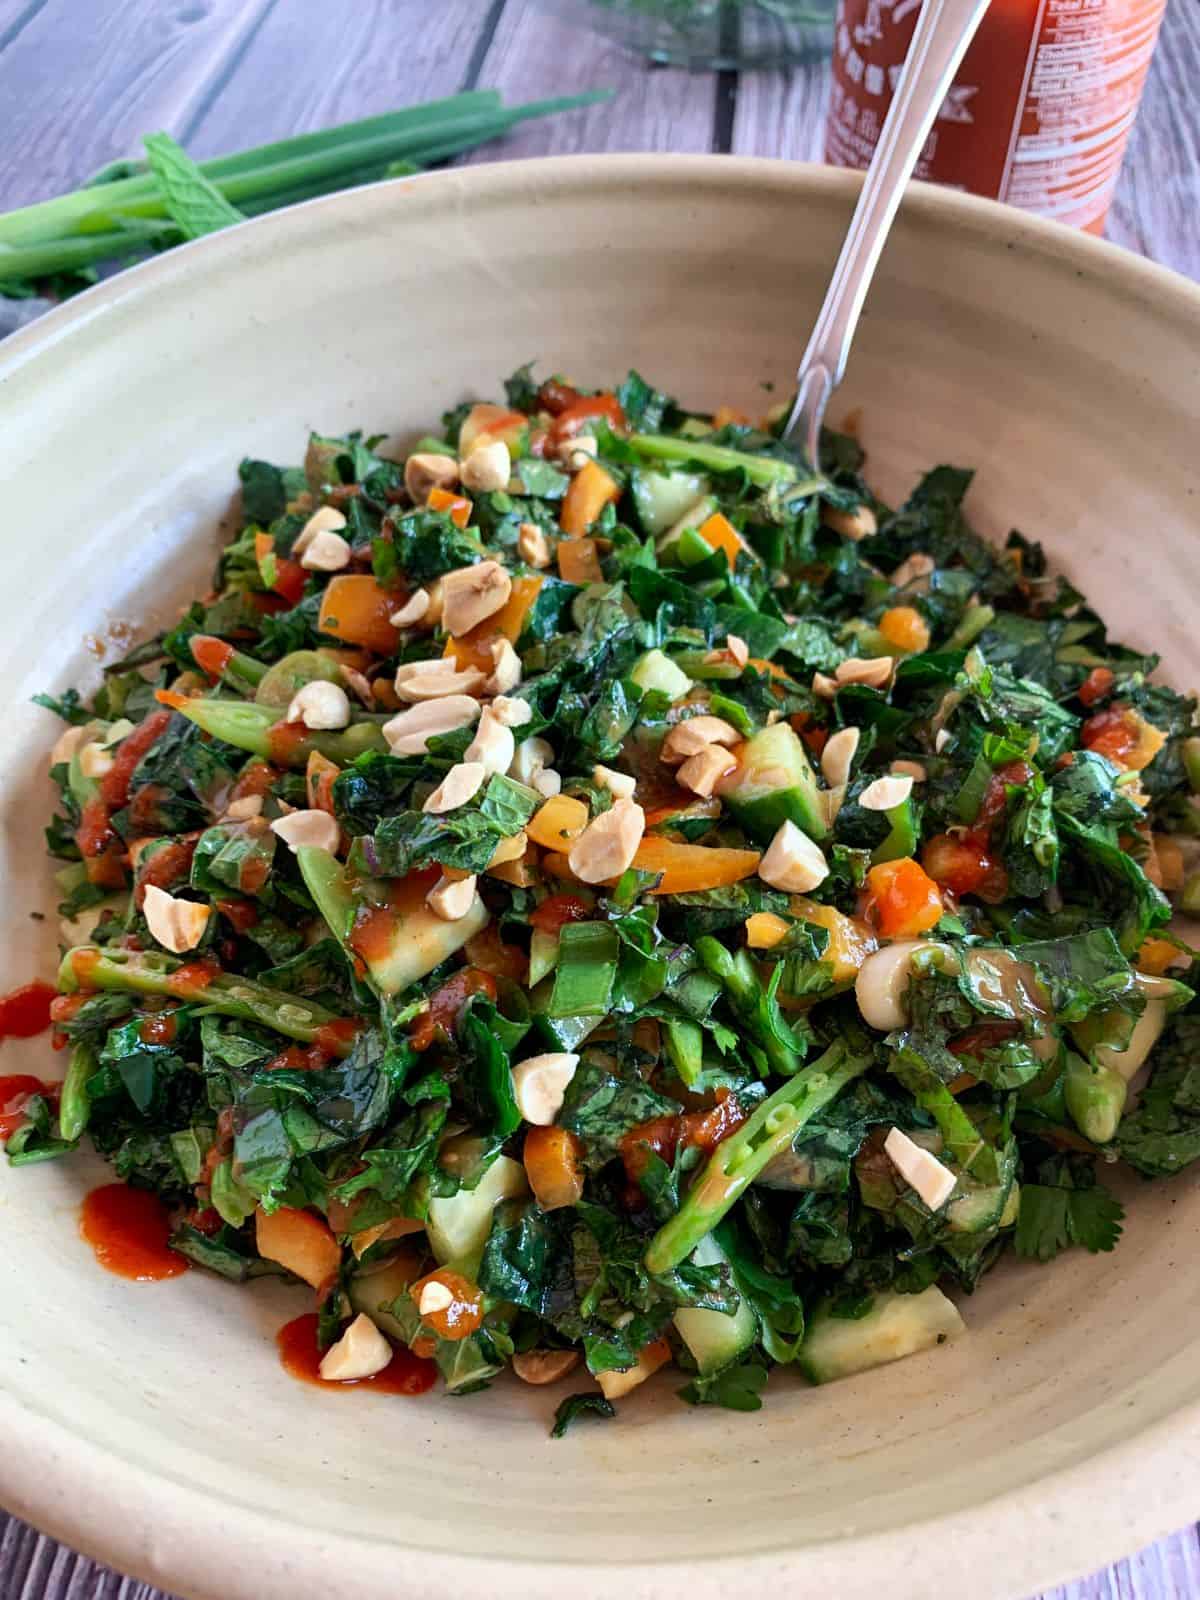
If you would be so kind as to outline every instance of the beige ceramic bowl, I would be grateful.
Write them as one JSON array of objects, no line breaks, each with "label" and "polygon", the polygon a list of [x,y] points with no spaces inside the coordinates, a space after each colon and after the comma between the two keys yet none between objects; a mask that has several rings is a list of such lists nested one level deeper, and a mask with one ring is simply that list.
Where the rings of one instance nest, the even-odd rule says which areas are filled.
[{"label": "beige ceramic bowl", "polygon": [[[1192,1179],[1131,1189],[1126,1238],[1113,1256],[1070,1255],[1050,1269],[1007,1262],[963,1308],[970,1336],[927,1355],[819,1390],[779,1378],[756,1416],[682,1407],[665,1379],[623,1404],[620,1420],[546,1438],[555,1394],[505,1384],[472,1399],[324,1395],[296,1385],[279,1370],[271,1334],[305,1300],[278,1286],[239,1291],[200,1273],[148,1287],[105,1276],[75,1234],[75,1208],[91,1172],[83,1160],[0,1174],[0,1500],[60,1538],[184,1595],[238,1600],[457,1600],[464,1594],[527,1600],[790,1595],[1015,1597],[1107,1561],[1200,1512],[1200,1193]],[[738,160],[615,157],[475,168],[363,190],[246,225],[124,276],[47,319],[0,351],[4,486],[0,613],[8,689],[0,781],[4,891],[0,988],[52,970],[54,925],[29,920],[53,902],[39,835],[51,793],[43,771],[56,724],[28,696],[95,671],[89,640],[161,620],[205,585],[240,454],[296,460],[309,426],[414,435],[461,396],[495,394],[500,376],[528,359],[596,381],[633,365],[695,403],[759,409],[788,385],[851,208],[856,179],[826,171]],[[985,203],[917,186],[896,227],[834,415],[859,407],[873,473],[892,496],[942,459],[976,466],[972,511],[984,531],[1036,535],[1136,645],[1162,650],[1178,682],[1200,679],[1200,293],[1129,256]],[[49,1069],[48,1045],[3,1046],[0,1071]]]}]

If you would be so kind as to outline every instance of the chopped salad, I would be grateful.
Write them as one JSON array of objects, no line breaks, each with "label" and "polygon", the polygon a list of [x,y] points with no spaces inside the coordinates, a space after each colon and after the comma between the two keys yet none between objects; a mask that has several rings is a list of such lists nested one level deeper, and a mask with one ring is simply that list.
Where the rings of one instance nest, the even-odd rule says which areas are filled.
[{"label": "chopped salad", "polygon": [[689,412],[636,375],[598,394],[522,369],[507,381],[505,402],[460,405],[403,457],[360,435],[311,438],[302,467],[242,461],[239,533],[221,552],[212,588],[171,627],[107,669],[98,694],[41,697],[69,723],[52,754],[63,946],[54,1024],[70,1055],[59,1099],[33,1097],[6,1148],[14,1165],[62,1155],[87,1136],[123,1181],[162,1197],[176,1253],[233,1281],[285,1274],[316,1292],[322,1379],[350,1383],[381,1371],[399,1344],[434,1361],[451,1393],[480,1390],[508,1368],[532,1385],[576,1375],[555,1426],[598,1412],[668,1365],[684,1401],[753,1410],[777,1366],[822,1384],[961,1335],[960,1303],[1008,1251],[1045,1262],[1067,1248],[1112,1249],[1123,1208],[1103,1179],[1115,1162],[1164,1178],[1200,1157],[1195,952],[1169,925],[1174,910],[1200,912],[1197,701],[1150,680],[1157,659],[1124,647],[1021,533],[998,550],[973,533],[963,509],[971,473],[937,466],[896,510],[874,497],[854,438],[827,434],[818,475],[780,441],[778,421]]}]

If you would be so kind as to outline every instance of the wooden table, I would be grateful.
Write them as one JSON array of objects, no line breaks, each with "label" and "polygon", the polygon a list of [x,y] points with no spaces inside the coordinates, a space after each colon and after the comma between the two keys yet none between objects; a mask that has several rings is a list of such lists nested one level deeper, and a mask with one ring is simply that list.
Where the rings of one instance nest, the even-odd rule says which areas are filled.
[{"label": "wooden table", "polygon": [[[633,150],[715,151],[819,160],[828,72],[821,65],[785,74],[694,74],[646,67],[595,36],[550,17],[532,0],[117,0],[0,0],[0,93],[5,138],[0,210],[73,187],[106,161],[136,152],[140,134],[163,127],[202,157],[477,86],[496,87],[513,102],[608,85],[618,89],[614,101],[579,114],[529,124],[468,160],[560,153]],[[1200,79],[1200,0],[1172,0],[1110,219],[1110,238],[1200,280],[1200,115],[1193,85]],[[154,1600],[158,1592],[99,1567],[0,1513],[0,1600]],[[1200,1542],[1192,1527],[1087,1580],[1052,1592],[1056,1600],[1200,1597]],[[0,334],[35,314],[39,306],[0,303]]]}]

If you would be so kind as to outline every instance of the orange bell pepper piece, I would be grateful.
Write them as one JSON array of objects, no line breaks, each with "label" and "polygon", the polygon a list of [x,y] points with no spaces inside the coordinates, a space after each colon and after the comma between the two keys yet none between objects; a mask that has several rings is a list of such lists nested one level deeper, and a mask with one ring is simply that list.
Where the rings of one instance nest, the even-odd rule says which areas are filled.
[{"label": "orange bell pepper piece", "polygon": [[662,873],[662,879],[652,892],[656,894],[679,893],[724,887],[740,881],[756,872],[761,856],[758,851],[684,844],[660,837],[645,836],[639,846],[632,865],[641,871]]},{"label": "orange bell pepper piece", "polygon": [[402,597],[381,587],[370,574],[341,574],[331,579],[323,595],[318,624],[320,631],[383,655],[393,654],[398,646],[399,632],[387,619],[403,602]]},{"label": "orange bell pepper piece", "polygon": [[944,908],[938,885],[912,857],[904,857],[871,867],[866,879],[866,888],[874,909],[874,918],[883,937],[893,939],[914,937],[931,929],[940,918]]},{"label": "orange bell pepper piece", "polygon": [[543,582],[542,576],[514,578],[509,599],[499,611],[486,618],[468,633],[460,637],[447,639],[444,654],[455,658],[460,669],[473,667],[490,674],[494,666],[491,646],[502,637],[515,645],[525,627],[525,623]]},{"label": "orange bell pepper piece", "polygon": [[464,530],[469,522],[473,505],[468,498],[454,494],[436,485],[430,492],[426,503],[428,510],[446,512],[457,527]]},{"label": "orange bell pepper piece", "polygon": [[573,478],[565,496],[560,516],[560,525],[564,533],[570,537],[581,537],[598,518],[606,505],[616,500],[620,494],[620,486],[604,468],[594,461],[589,461]]},{"label": "orange bell pepper piece", "polygon": [[1158,938],[1147,938],[1140,946],[1133,960],[1137,970],[1145,974],[1157,976],[1164,974],[1171,965],[1178,962],[1182,965],[1186,962],[1186,954],[1170,940]]},{"label": "orange bell pepper piece", "polygon": [[751,949],[768,949],[779,943],[790,931],[792,924],[785,919],[770,912],[757,912],[747,918],[744,927],[747,946]]},{"label": "orange bell pepper piece", "polygon": [[588,807],[576,798],[560,794],[548,798],[526,824],[527,837],[551,852],[565,852],[583,832],[589,821]]},{"label": "orange bell pepper piece", "polygon": [[738,554],[745,548],[741,539],[734,527],[722,513],[716,512],[709,516],[697,530],[699,534],[709,545],[725,554],[731,571],[735,567]]},{"label": "orange bell pepper piece", "polygon": [[898,606],[887,609],[880,618],[878,628],[881,635],[892,647],[906,654],[918,653],[928,649],[931,636],[929,625],[919,611],[913,606]]},{"label": "orange bell pepper piece", "polygon": [[544,1211],[575,1205],[582,1195],[584,1180],[582,1161],[583,1146],[577,1136],[567,1129],[552,1125],[531,1127],[526,1135],[523,1153],[523,1162],[530,1187],[540,1208]]},{"label": "orange bell pepper piece", "polygon": [[560,577],[566,582],[584,586],[602,580],[602,574],[596,540],[589,538],[563,540],[557,548],[557,558]]}]

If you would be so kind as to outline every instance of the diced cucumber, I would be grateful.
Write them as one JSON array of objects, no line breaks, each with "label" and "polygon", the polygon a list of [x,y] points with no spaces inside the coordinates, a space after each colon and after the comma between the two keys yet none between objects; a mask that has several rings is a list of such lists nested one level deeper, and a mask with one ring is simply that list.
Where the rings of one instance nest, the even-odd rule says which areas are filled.
[{"label": "diced cucumber", "polygon": [[699,1024],[689,1019],[680,1019],[664,1023],[664,1038],[667,1054],[681,1081],[690,1088],[698,1082],[703,1070],[703,1031]]},{"label": "diced cucumber", "polygon": [[418,1274],[413,1263],[418,1259],[410,1249],[373,1271],[356,1273],[348,1280],[347,1291],[353,1310],[367,1314],[387,1335],[406,1343],[409,1336],[390,1308],[407,1290]]},{"label": "diced cucumber", "polygon": [[1001,1225],[1014,1186],[1011,1180],[994,1185],[967,1187],[953,1197],[946,1208],[946,1220],[955,1232],[967,1234],[981,1233]]},{"label": "diced cucumber", "polygon": [[340,864],[330,852],[309,846],[301,846],[297,851],[297,862],[301,875],[310,894],[335,939],[343,946],[347,945],[355,914],[355,903]]},{"label": "diced cucumber", "polygon": [[713,514],[719,510],[719,504],[715,496],[706,494],[689,506],[682,514],[656,541],[656,552],[659,559],[666,562],[682,561],[681,548],[685,535],[693,533]]},{"label": "diced cucumber", "polygon": [[724,799],[751,835],[768,842],[783,822],[789,819],[818,843],[827,837],[829,829],[820,789],[801,739],[789,723],[782,721],[753,734],[742,749],[737,785],[726,793]]},{"label": "diced cucumber", "polygon": [[529,967],[527,985],[531,990],[545,977],[554,970],[558,960],[560,943],[558,935],[535,928],[532,932],[530,944]]},{"label": "diced cucumber", "polygon": [[797,1361],[801,1370],[813,1384],[826,1383],[924,1351],[966,1331],[957,1307],[934,1285],[916,1295],[905,1295],[889,1291],[877,1292],[867,1315],[853,1320],[831,1316],[828,1305],[820,1306],[810,1321]]},{"label": "diced cucumber", "polygon": [[1100,1066],[1113,1070],[1129,1084],[1142,1068],[1165,1026],[1169,1009],[1166,999],[1148,994],[1142,1012],[1131,1025],[1130,1014],[1118,1008],[1090,1015],[1071,1027],[1071,1035],[1083,1051],[1092,1055]]},{"label": "diced cucumber", "polygon": [[918,835],[915,808],[910,797],[886,813],[890,831],[884,840],[872,853],[872,864],[878,864],[916,855]]},{"label": "diced cucumber", "polygon": [[440,1265],[451,1265],[470,1279],[474,1279],[491,1229],[494,1209],[501,1200],[521,1197],[529,1193],[524,1166],[508,1157],[499,1155],[473,1189],[461,1190],[449,1199],[432,1199],[429,1204],[426,1228],[431,1250]]},{"label": "diced cucumber", "polygon": [[[758,1320],[744,1296],[733,1313],[694,1308],[681,1309],[674,1314],[675,1327],[697,1364],[701,1376],[709,1377],[735,1362],[753,1345],[758,1335]],[[695,1248],[691,1259],[698,1266],[728,1265],[728,1259],[711,1233]]]},{"label": "diced cucumber", "polygon": [[704,496],[708,489],[708,480],[703,475],[686,472],[662,472],[638,467],[631,475],[630,488],[642,527],[647,534],[654,536],[664,533],[692,506]]},{"label": "diced cucumber", "polygon": [[[459,950],[489,923],[489,914],[478,892],[466,915],[450,923],[437,916],[424,901],[427,879],[418,876],[391,886],[391,903],[375,911],[384,931],[372,934],[369,945],[357,952],[366,963],[373,983],[385,995],[399,994]],[[335,937],[347,947],[358,908],[338,861],[328,852],[301,846],[296,855],[304,882]]]},{"label": "diced cucumber", "polygon": [[655,690],[665,693],[672,702],[682,698],[692,687],[692,680],[661,650],[656,648],[646,652],[633,667],[630,673],[631,678],[644,692]]},{"label": "diced cucumber", "polygon": [[325,653],[317,650],[300,650],[286,655],[268,669],[256,687],[254,695],[255,703],[272,708],[286,708],[300,689],[309,682],[320,681],[341,682],[338,663]]}]

